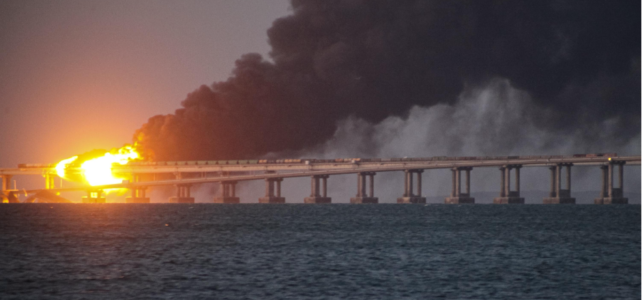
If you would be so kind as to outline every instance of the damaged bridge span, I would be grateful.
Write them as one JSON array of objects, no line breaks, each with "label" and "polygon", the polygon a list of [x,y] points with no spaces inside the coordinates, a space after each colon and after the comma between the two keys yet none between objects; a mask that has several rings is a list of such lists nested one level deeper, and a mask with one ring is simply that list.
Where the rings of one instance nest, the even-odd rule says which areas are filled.
[{"label": "damaged bridge span", "polygon": [[[285,178],[311,177],[311,195],[304,199],[304,203],[332,203],[331,198],[327,197],[328,178],[333,175],[358,174],[357,196],[350,198],[350,203],[379,203],[374,194],[374,177],[377,172],[404,172],[405,180],[404,193],[397,199],[397,203],[426,203],[426,198],[422,196],[421,172],[431,169],[452,169],[452,188],[450,196],[445,199],[445,203],[453,204],[476,203],[470,189],[471,173],[476,168],[498,168],[499,192],[493,203],[500,204],[523,204],[525,199],[520,195],[520,169],[528,167],[545,167],[551,170],[551,190],[549,196],[542,201],[547,204],[574,204],[576,199],[571,196],[571,166],[596,166],[602,170],[600,186],[602,190],[595,200],[595,204],[625,204],[629,202],[623,195],[623,165],[640,166],[640,156],[594,155],[567,156],[487,157],[376,159],[347,159],[327,160],[299,159],[275,161],[264,161],[260,163],[240,163],[243,161],[185,162],[142,162],[123,165],[114,165],[112,172],[130,174],[132,180],[117,184],[87,187],[57,188],[53,186],[54,172],[45,168],[0,169],[3,180],[3,191],[5,195],[12,193],[9,183],[12,174],[44,174],[46,179],[46,191],[53,193],[68,191],[86,190],[89,196],[83,198],[83,202],[93,203],[105,201],[101,194],[104,189],[123,188],[131,190],[132,195],[125,200],[129,203],[149,203],[144,190],[156,186],[176,186],[177,194],[169,199],[169,203],[194,203],[195,199],[191,196],[190,189],[193,185],[219,182],[221,194],[209,201],[215,203],[240,203],[235,191],[236,182],[264,179],[266,184],[265,195],[259,199],[259,203],[286,203],[285,198],[281,194],[281,183]],[[171,175],[174,179],[156,179],[155,174]],[[36,193],[44,191],[40,189],[19,192]],[[462,172],[465,176],[465,186],[462,180]],[[564,169],[566,176],[561,176]]]}]

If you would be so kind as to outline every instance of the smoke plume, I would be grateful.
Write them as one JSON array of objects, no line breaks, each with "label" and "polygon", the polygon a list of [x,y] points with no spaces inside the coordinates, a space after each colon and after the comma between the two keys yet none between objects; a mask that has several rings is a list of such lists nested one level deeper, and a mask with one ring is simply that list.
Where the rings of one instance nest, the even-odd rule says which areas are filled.
[{"label": "smoke plume", "polygon": [[[286,153],[292,157],[334,158],[339,157],[416,157],[448,155],[452,156],[539,155],[572,155],[582,150],[592,153],[613,151],[612,142],[619,140],[617,118],[608,119],[596,124],[594,128],[576,128],[572,130],[553,132],[538,127],[532,111],[536,109],[532,97],[524,91],[514,88],[506,79],[494,79],[485,86],[465,89],[452,105],[440,104],[429,107],[413,106],[405,116],[391,116],[375,124],[354,116],[340,121],[334,135],[322,144],[308,149]],[[572,196],[581,204],[593,203],[600,189],[601,171],[597,166],[585,166],[577,165],[572,168]],[[521,190],[527,204],[541,204],[550,189],[550,171],[544,167],[523,167],[521,174]],[[477,203],[492,203],[493,198],[499,196],[500,174],[498,167],[474,168],[471,174],[471,192]],[[452,189],[450,169],[428,169],[423,174],[423,195],[428,197],[428,203],[442,203]],[[404,180],[403,171],[378,172],[375,178],[375,195],[381,203],[393,203],[403,194]],[[328,192],[334,203],[347,203],[357,192],[357,175],[330,175]],[[282,191],[288,203],[299,203],[310,194],[310,177],[284,179]],[[627,166],[624,170],[624,190],[631,203],[640,203],[640,168]],[[243,202],[256,204],[257,198],[262,197],[265,189],[263,181],[240,182],[237,192]],[[627,143],[617,148],[621,155],[641,153],[640,132]],[[201,185],[193,193],[203,201],[209,201],[220,186],[216,185]],[[282,155],[284,153],[269,153],[268,157]],[[590,137],[586,131],[594,132]]]},{"label": "smoke plume", "polygon": [[[292,15],[276,20],[267,32],[272,49],[269,61],[256,54],[245,54],[238,60],[230,78],[225,81],[202,86],[188,95],[174,114],[154,116],[137,131],[134,138],[149,157],[159,160],[225,159],[255,158],[272,152],[280,155],[321,146],[339,130],[363,130],[364,141],[358,146],[370,150],[372,128],[359,126],[360,122],[371,124],[415,116],[418,110],[438,109],[444,117],[461,120],[455,128],[445,128],[441,139],[446,143],[440,151],[446,154],[462,145],[458,133],[475,133],[476,144],[462,154],[477,155],[497,146],[489,141],[507,143],[506,152],[531,153],[522,138],[560,137],[539,139],[546,145],[561,144],[573,149],[596,135],[608,135],[608,146],[589,145],[585,151],[623,149],[636,139],[639,145],[640,123],[640,1],[475,1],[323,0],[314,1],[292,0]],[[519,91],[528,101],[513,101],[514,97],[498,97],[497,107],[529,106],[514,110],[489,111],[477,119],[452,108],[459,96],[469,90],[495,84],[497,80]],[[522,137],[512,130],[515,118],[527,118],[539,136]],[[376,137],[391,143],[396,137],[393,133]],[[391,152],[379,151],[371,155],[390,156]],[[375,143],[385,148],[395,146],[387,143]],[[406,155],[427,156],[423,151]],[[439,121],[431,121],[430,126],[439,126]],[[522,115],[511,115],[516,110]]]}]

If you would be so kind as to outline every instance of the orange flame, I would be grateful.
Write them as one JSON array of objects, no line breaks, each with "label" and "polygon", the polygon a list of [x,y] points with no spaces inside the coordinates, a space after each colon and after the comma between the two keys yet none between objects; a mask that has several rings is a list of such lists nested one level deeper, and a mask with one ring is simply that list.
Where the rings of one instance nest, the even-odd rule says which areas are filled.
[{"label": "orange flame", "polygon": [[73,175],[68,172],[70,168],[77,168],[82,176],[82,180],[92,186],[112,184],[117,184],[122,182],[122,180],[127,179],[124,175],[117,175],[112,172],[112,166],[115,162],[121,165],[126,165],[129,161],[142,159],[140,155],[134,146],[126,145],[124,147],[107,152],[100,156],[89,159],[82,160],[82,156],[76,156],[60,161],[55,168],[58,176],[65,179],[75,181]]}]

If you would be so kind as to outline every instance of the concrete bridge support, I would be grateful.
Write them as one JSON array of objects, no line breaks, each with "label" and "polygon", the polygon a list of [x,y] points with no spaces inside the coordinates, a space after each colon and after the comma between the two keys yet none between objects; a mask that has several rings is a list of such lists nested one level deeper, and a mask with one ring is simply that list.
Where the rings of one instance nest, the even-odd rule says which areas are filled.
[{"label": "concrete bridge support", "polygon": [[[377,174],[374,172],[361,172],[357,173],[358,177],[358,187],[356,196],[350,199],[350,203],[357,204],[363,204],[367,203],[374,204],[378,203],[378,198],[374,197],[374,176]],[[369,181],[369,193],[366,192],[367,188],[367,181]]]},{"label": "concrete bridge support", "polygon": [[[451,195],[445,199],[445,204],[475,204],[475,198],[470,197],[470,172],[472,169],[472,167],[456,167],[452,169],[452,188]],[[465,171],[466,179],[465,193],[461,193],[461,171]]]},{"label": "concrete bridge support", "polygon": [[12,176],[10,175],[3,175],[1,176],[2,182],[2,192],[0,195],[0,202],[5,203],[20,203],[20,202],[14,191],[11,191],[11,180]]},{"label": "concrete bridge support", "polygon": [[[190,189],[191,185],[180,184],[176,184],[177,192],[176,196],[172,197],[169,198],[169,203],[194,203],[195,201],[193,197],[191,197]],[[183,179],[182,178],[182,173],[178,172],[174,174],[177,180]]]},{"label": "concrete bridge support", "polygon": [[[426,204],[426,198],[422,196],[422,177],[423,169],[413,169],[404,171],[405,177],[405,187],[403,197],[397,198],[397,203],[415,203]],[[417,184],[416,193],[413,187],[413,183],[414,173],[417,177]]]},{"label": "concrete bridge support", "polygon": [[213,203],[226,204],[236,204],[240,203],[240,198],[236,196],[235,189],[237,182],[235,181],[230,181],[226,182],[220,182],[220,193],[218,197],[213,197]]},{"label": "concrete bridge support", "polygon": [[[623,167],[626,162],[622,161],[610,161],[607,165],[601,166],[602,174],[602,179],[601,192],[599,197],[594,200],[594,204],[628,204],[628,198],[624,198],[623,187]],[[614,167],[616,164],[618,167],[618,186],[616,189],[614,186],[615,182],[614,181]]]},{"label": "concrete bridge support", "polygon": [[195,201],[194,197],[191,197],[190,185],[182,184],[178,184],[177,186],[176,184],[177,192],[176,196],[175,196],[169,198],[169,203],[195,203]]},{"label": "concrete bridge support", "polygon": [[[571,169],[572,163],[561,163],[563,164],[558,164],[549,168],[551,172],[551,189],[549,193],[549,197],[544,198],[543,201],[544,204],[576,204],[576,199],[571,197]],[[565,166],[566,170],[566,188],[562,190],[562,170]]]},{"label": "concrete bridge support", "polygon": [[12,175],[3,175],[1,176],[2,182],[2,192],[6,194],[8,190],[11,190],[11,183]]},{"label": "concrete bridge support", "polygon": [[[327,203],[331,203],[331,198],[327,196],[327,179],[330,175],[315,175],[311,177],[311,196],[304,199],[304,203],[312,203],[316,204]],[[320,184],[322,182],[322,190]]]},{"label": "concrete bridge support", "polygon": [[[131,190],[131,197],[127,197],[126,199],[126,203],[150,203],[150,198],[146,196],[146,191],[147,187],[136,187],[132,189]],[[136,174],[132,174],[132,182],[140,182],[140,176],[142,175]]]},{"label": "concrete bridge support", "polygon": [[82,203],[90,203],[88,204],[97,203],[106,203],[106,199],[103,194],[103,190],[87,190],[87,196],[82,197]]},{"label": "concrete bridge support", "polygon": [[55,188],[55,179],[56,175],[55,174],[51,174],[47,173],[43,175],[45,179],[45,189],[51,189]]},{"label": "concrete bridge support", "polygon": [[268,178],[265,180],[266,186],[266,193],[264,197],[259,198],[259,203],[285,203],[285,198],[281,196],[281,183],[283,180],[283,178]]},{"label": "concrete bridge support", "polygon": [[[520,197],[520,173],[521,165],[505,165],[499,168],[501,175],[501,185],[500,196],[494,199],[493,203],[498,204],[524,204],[524,198]],[[515,191],[512,191],[510,182],[511,174],[511,169],[515,169]]]}]

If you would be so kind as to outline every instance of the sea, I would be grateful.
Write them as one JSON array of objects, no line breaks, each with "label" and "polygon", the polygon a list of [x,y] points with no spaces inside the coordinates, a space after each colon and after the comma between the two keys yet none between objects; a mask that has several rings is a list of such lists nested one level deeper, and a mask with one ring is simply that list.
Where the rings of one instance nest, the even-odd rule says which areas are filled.
[{"label": "sea", "polygon": [[390,204],[364,205],[248,204],[226,205],[201,204],[0,204],[0,299],[641,299],[641,256],[640,205],[410,205]]}]

